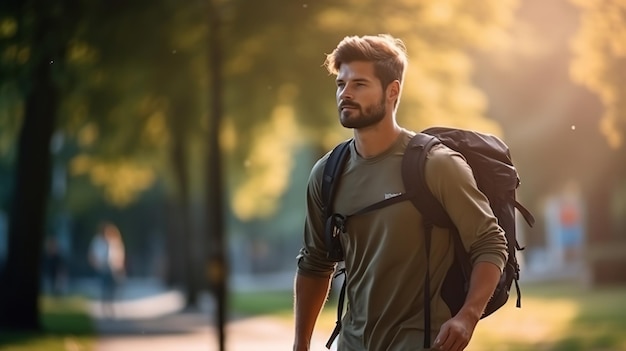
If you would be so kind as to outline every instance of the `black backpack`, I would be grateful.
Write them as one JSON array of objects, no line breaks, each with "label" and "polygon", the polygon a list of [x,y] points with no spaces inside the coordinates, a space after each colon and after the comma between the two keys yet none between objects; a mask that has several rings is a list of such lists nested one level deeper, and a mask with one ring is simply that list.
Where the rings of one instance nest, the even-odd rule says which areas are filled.
[{"label": "black backpack", "polygon": [[[520,184],[518,173],[513,165],[508,147],[504,142],[495,136],[466,130],[441,127],[434,127],[417,134],[410,140],[402,161],[402,177],[406,192],[398,196],[378,202],[347,216],[333,212],[334,195],[349,153],[350,140],[345,141],[333,149],[324,168],[322,184],[322,202],[326,220],[325,229],[325,241],[328,257],[338,262],[343,260],[343,252],[338,235],[345,230],[345,223],[350,217],[368,212],[403,201],[411,201],[424,217],[427,272],[429,272],[429,256],[432,226],[449,228],[454,242],[455,259],[444,280],[441,293],[453,316],[463,305],[469,286],[471,267],[469,255],[464,249],[457,229],[442,206],[430,192],[425,182],[424,167],[428,151],[434,146],[441,143],[463,155],[472,169],[478,187],[487,197],[500,226],[504,229],[508,245],[508,259],[500,280],[481,318],[485,317],[497,310],[507,302],[512,284],[515,283],[517,295],[517,308],[521,307],[521,294],[518,283],[520,270],[516,255],[516,250],[522,250],[516,238],[516,208],[531,227],[535,221],[531,213],[516,200],[516,190]],[[330,348],[333,341],[340,332],[346,281],[344,280],[339,297],[337,315],[337,324],[326,346]],[[424,299],[425,331],[424,348],[430,348],[430,296],[426,293]],[[431,291],[428,273],[425,279],[425,292]],[[335,277],[345,272],[342,268]]]}]

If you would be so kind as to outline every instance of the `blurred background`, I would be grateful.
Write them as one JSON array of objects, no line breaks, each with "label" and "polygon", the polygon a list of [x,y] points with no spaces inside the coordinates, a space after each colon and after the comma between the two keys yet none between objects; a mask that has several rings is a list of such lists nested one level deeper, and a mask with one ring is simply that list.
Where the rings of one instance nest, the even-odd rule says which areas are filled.
[{"label": "blurred background", "polygon": [[[321,67],[327,55],[345,35],[389,33],[406,41],[410,62],[398,118],[403,126],[417,131],[433,125],[452,126],[496,134],[508,144],[522,180],[517,197],[539,220],[533,229],[520,223],[522,286],[530,286],[531,299],[552,298],[575,291],[608,293],[611,297],[586,297],[574,301],[611,301],[624,306],[626,274],[626,0],[444,0],[334,1],[150,0],[93,2],[80,0],[2,0],[0,10],[0,329],[8,346],[24,331],[26,340],[35,340],[50,327],[49,312],[65,310],[49,298],[63,296],[88,303],[100,297],[98,273],[89,253],[102,222],[113,223],[121,235],[126,264],[119,298],[173,297],[172,310],[157,302],[164,311],[217,311],[208,324],[252,313],[256,307],[273,305],[264,300],[246,305],[253,297],[236,293],[279,291],[281,313],[288,314],[295,258],[301,244],[306,180],[311,167],[318,158],[351,134],[337,123],[333,78]],[[519,349],[569,350],[626,349],[625,338],[609,331],[626,328],[625,311],[606,308],[612,317],[593,315],[611,325],[608,333],[578,342],[575,335],[519,341]],[[132,328],[122,320],[116,326],[97,324],[80,342],[96,345],[99,331]],[[154,305],[116,316],[129,319],[133,313],[147,318],[159,310]],[[281,336],[290,346],[291,322],[283,316],[286,330]],[[98,308],[86,309],[91,321],[104,317]],[[494,346],[501,342],[482,343],[481,350]],[[567,284],[544,290],[546,283]],[[548,318],[546,328],[558,323]]]}]

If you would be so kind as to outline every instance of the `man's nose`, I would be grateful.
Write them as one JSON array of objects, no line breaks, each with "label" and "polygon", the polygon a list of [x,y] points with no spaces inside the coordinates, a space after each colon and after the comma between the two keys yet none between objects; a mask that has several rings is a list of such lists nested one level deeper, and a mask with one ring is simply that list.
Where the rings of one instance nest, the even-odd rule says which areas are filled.
[{"label": "man's nose", "polygon": [[353,97],[353,93],[352,95],[351,89],[349,89],[348,85],[345,85],[338,93],[338,99],[341,100],[351,100]]}]

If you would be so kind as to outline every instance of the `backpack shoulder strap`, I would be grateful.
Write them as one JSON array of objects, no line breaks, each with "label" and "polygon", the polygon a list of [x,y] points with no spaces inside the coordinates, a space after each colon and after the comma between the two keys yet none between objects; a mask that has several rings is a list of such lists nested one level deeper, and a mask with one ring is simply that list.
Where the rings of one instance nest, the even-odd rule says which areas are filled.
[{"label": "backpack shoulder strap", "polygon": [[330,217],[333,213],[333,203],[337,185],[339,179],[344,167],[349,154],[350,145],[351,139],[344,141],[335,147],[331,152],[324,167],[321,190],[323,209],[326,218]]},{"label": "backpack shoulder strap", "polygon": [[343,249],[339,237],[336,232],[337,228],[343,228],[345,221],[345,216],[334,214],[334,201],[337,188],[343,170],[350,153],[350,139],[343,142],[338,145],[333,149],[328,157],[324,167],[321,187],[322,207],[325,222],[324,229],[324,237],[327,253],[327,257],[336,261],[343,261]]},{"label": "backpack shoulder strap", "polygon": [[[339,240],[332,240],[333,222],[333,203],[339,179],[349,155],[351,138],[336,146],[331,152],[324,166],[321,191],[323,210],[326,223],[325,226],[325,240],[329,257],[341,261],[343,254]],[[341,322],[341,315],[343,311],[343,304],[345,295],[346,283],[345,278],[344,279],[340,293],[337,313],[338,315],[336,325],[326,345],[329,350],[332,343],[339,333],[342,327]],[[342,273],[346,273],[344,268],[335,277]]]},{"label": "backpack shoulder strap", "polygon": [[427,224],[434,225],[441,227],[452,227],[453,225],[444,208],[431,192],[427,185],[425,177],[425,167],[427,155],[431,148],[442,143],[437,137],[423,133],[417,133],[410,141],[406,149],[402,162],[402,176],[404,185],[415,207],[419,210]]}]

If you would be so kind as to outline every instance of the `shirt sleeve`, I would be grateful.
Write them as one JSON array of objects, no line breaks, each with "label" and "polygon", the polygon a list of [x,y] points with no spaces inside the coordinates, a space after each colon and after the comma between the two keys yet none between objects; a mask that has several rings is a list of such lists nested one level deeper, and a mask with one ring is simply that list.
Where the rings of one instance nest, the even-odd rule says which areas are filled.
[{"label": "shirt sleeve", "polygon": [[457,228],[464,246],[469,253],[473,264],[486,261],[491,262],[503,270],[508,254],[506,240],[503,229],[499,225],[490,207],[488,199],[478,188],[471,169],[465,159],[461,154],[442,145],[434,147],[428,155],[425,169],[427,185],[433,194],[440,202]]},{"label": "shirt sleeve", "polygon": [[336,262],[328,259],[324,238],[324,232],[325,222],[321,197],[321,182],[323,171],[328,155],[326,155],[315,164],[310,174],[307,187],[306,196],[306,216],[305,216],[303,245],[297,257],[298,274],[320,277],[330,277],[335,269]]}]

